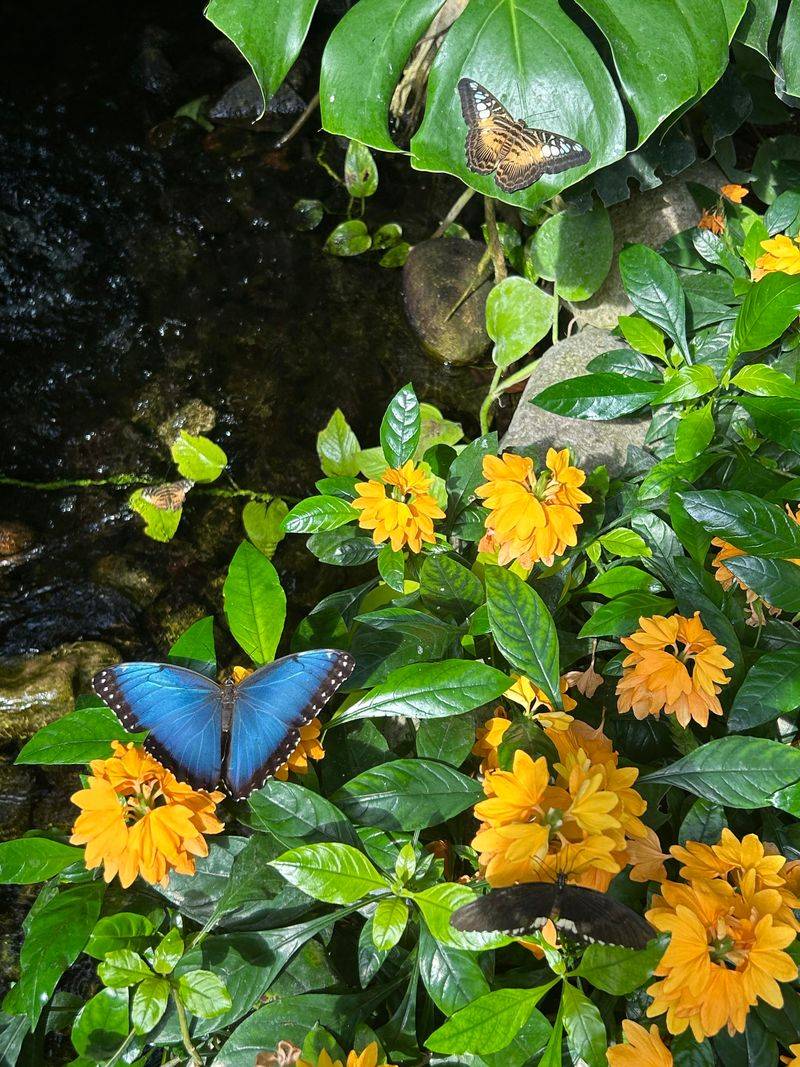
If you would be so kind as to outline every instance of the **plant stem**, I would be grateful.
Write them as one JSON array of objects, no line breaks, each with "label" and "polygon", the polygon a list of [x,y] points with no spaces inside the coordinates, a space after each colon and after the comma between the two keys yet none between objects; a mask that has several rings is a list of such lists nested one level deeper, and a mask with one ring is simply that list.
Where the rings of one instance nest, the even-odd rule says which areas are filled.
[{"label": "plant stem", "polygon": [[456,301],[445,316],[444,322],[447,322],[465,301],[483,284],[484,278],[484,272],[491,258],[490,250],[487,248],[480,260],[472,277],[466,289],[461,293]]},{"label": "plant stem", "polygon": [[439,238],[444,234],[447,229],[458,217],[463,209],[469,201],[475,195],[476,190],[468,187],[454,203],[431,236],[432,239]]},{"label": "plant stem", "polygon": [[497,225],[494,198],[484,196],[484,206],[487,235],[487,242],[494,267],[495,281],[496,285],[507,277],[505,258],[499,236]]},{"label": "plant stem", "polygon": [[136,1035],[132,1029],[128,1034],[123,1042],[120,1046],[110,1058],[102,1064],[102,1067],[112,1067],[116,1064]]},{"label": "plant stem", "polygon": [[320,99],[319,91],[311,99],[305,109],[288,131],[281,136],[274,144],[274,148],[278,149],[282,148],[291,141],[305,124],[311,115],[319,105]]},{"label": "plant stem", "polygon": [[489,431],[489,418],[492,406],[497,396],[501,376],[502,372],[501,368],[497,368],[494,374],[487,394],[481,406],[479,415],[481,434],[484,435]]},{"label": "plant stem", "polygon": [[553,284],[553,300],[554,304],[553,309],[552,335],[552,343],[556,344],[558,340],[560,301],[556,281]]},{"label": "plant stem", "polygon": [[191,1040],[185,1008],[179,995],[176,989],[172,989],[172,997],[176,1007],[181,1035],[184,1046],[193,1064],[197,1067],[202,1067],[202,1060]]},{"label": "plant stem", "polygon": [[[48,482],[39,482],[0,475],[0,485],[43,491],[54,491],[83,488],[91,488],[107,486],[118,487],[128,487],[132,486],[143,487],[154,484],[143,480],[141,476],[124,474],[103,478],[66,479]],[[254,490],[232,486],[194,485],[191,493],[224,497],[245,497],[256,500],[267,501],[272,500],[275,494],[262,490]],[[284,497],[287,501],[295,498]]]}]

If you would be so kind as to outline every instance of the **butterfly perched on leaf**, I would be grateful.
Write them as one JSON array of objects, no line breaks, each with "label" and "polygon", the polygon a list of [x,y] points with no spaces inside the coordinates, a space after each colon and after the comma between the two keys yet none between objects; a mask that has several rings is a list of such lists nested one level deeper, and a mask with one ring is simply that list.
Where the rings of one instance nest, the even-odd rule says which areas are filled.
[{"label": "butterfly perched on leaf", "polygon": [[625,905],[596,890],[567,884],[565,875],[561,874],[554,883],[542,882],[528,883],[495,890],[457,909],[451,917],[451,925],[458,930],[468,932],[488,932],[520,937],[540,931],[548,920],[552,921],[559,935],[566,940],[584,945],[593,943],[616,945],[633,949],[643,949],[656,932],[647,921]]},{"label": "butterfly perched on leaf", "polygon": [[257,669],[237,684],[228,678],[222,685],[195,670],[169,664],[140,662],[117,665],[100,671],[92,680],[93,691],[114,711],[127,731],[149,731],[143,747],[194,789],[213,789],[220,783],[235,800],[244,798],[286,762],[300,740],[300,728],[312,720],[354,669],[354,660],[347,654],[330,648],[291,654]]},{"label": "butterfly perched on leaf", "polygon": [[462,113],[468,127],[466,142],[466,161],[470,170],[478,174],[493,174],[499,188],[507,192],[517,192],[533,184],[544,174],[555,174],[588,162],[592,156],[589,150],[569,136],[527,126],[523,120],[514,118],[492,93],[475,80],[463,77],[458,84]]},{"label": "butterfly perched on leaf", "polygon": [[166,511],[177,511],[181,509],[186,499],[188,493],[194,484],[191,480],[182,479],[174,482],[145,487],[141,491],[141,496],[144,501],[159,510]]}]

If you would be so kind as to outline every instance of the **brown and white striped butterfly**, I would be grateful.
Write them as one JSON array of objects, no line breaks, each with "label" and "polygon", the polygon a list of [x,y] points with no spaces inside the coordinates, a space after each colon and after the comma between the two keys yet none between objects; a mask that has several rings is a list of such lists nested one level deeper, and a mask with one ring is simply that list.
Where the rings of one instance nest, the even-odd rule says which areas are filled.
[{"label": "brown and white striped butterfly", "polygon": [[161,484],[144,488],[141,493],[142,499],[159,510],[168,511],[176,511],[181,509],[188,493],[194,483],[188,480],[181,480],[173,482]]},{"label": "brown and white striped butterfly", "polygon": [[513,118],[504,106],[484,87],[472,79],[462,78],[458,84],[462,112],[468,127],[466,142],[466,159],[469,169],[478,174],[493,174],[498,187],[507,192],[517,192],[533,184],[544,174],[554,174],[587,163],[591,157],[589,150],[569,136],[527,126],[523,120]]}]

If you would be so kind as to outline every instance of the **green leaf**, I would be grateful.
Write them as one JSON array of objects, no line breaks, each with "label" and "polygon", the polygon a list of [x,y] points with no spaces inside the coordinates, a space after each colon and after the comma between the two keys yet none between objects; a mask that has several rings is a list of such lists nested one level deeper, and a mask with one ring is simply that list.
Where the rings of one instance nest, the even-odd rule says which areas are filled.
[{"label": "green leaf", "polygon": [[102,990],[88,1001],[77,1014],[71,1032],[72,1044],[81,1057],[96,1063],[111,1059],[120,1047],[128,1034],[128,994],[126,990],[106,988]]},{"label": "green leaf", "polygon": [[150,538],[161,543],[169,542],[175,534],[180,523],[182,512],[181,508],[167,510],[159,508],[145,499],[143,489],[137,489],[128,497],[128,503],[132,510],[141,516],[145,523],[144,532]]},{"label": "green leaf", "polygon": [[[455,1054],[472,1052],[478,1048],[482,1056],[505,1049],[532,1016],[540,999],[552,987],[550,983],[533,989],[500,989],[484,994],[457,1012],[429,1036],[425,1046],[435,1052]],[[542,1030],[549,1030],[549,1023],[542,1017]]]},{"label": "green leaf", "polygon": [[178,979],[177,992],[185,1006],[191,1013],[204,1019],[212,1019],[226,1012],[231,1006],[231,999],[225,986],[219,977],[209,970],[197,969],[181,975]]},{"label": "green leaf", "polygon": [[448,472],[446,483],[448,498],[447,514],[449,524],[453,524],[471,503],[475,490],[484,480],[482,468],[483,460],[486,455],[496,455],[498,448],[497,434],[493,432],[471,441],[453,461]]},{"label": "green leaf", "polygon": [[353,845],[358,844],[352,825],[344,814],[326,798],[298,784],[270,778],[261,789],[251,794],[248,801],[252,814],[250,823],[254,828],[271,832],[280,838],[311,838],[316,841],[344,841]]},{"label": "green leaf", "polygon": [[489,621],[496,645],[508,662],[545,692],[554,710],[561,707],[558,639],[554,622],[541,597],[525,582],[509,570],[493,566],[486,568],[485,576]]},{"label": "green leaf", "polygon": [[739,399],[739,403],[749,414],[758,431],[769,440],[776,442],[795,452],[800,452],[800,407],[796,400],[780,397],[747,397]]},{"label": "green leaf", "polygon": [[493,287],[486,302],[486,330],[495,343],[491,357],[498,368],[505,368],[525,355],[551,328],[553,313],[553,300],[531,281],[519,276],[510,276]]},{"label": "green leaf", "polygon": [[758,351],[773,343],[792,323],[800,311],[800,278],[777,272],[768,274],[749,288],[737,315],[730,347],[731,353],[738,355],[744,352]]},{"label": "green leaf", "polygon": [[728,567],[735,576],[772,606],[794,613],[800,611],[800,566],[792,561],[777,559],[764,559],[748,556],[742,556],[725,562],[734,566]]},{"label": "green leaf", "polygon": [[413,457],[420,437],[421,427],[420,407],[412,385],[407,384],[390,401],[380,426],[380,440],[384,456],[389,466],[396,468],[400,467]]},{"label": "green leaf", "polygon": [[602,535],[597,541],[609,555],[625,558],[642,558],[651,556],[652,552],[643,538],[634,531],[621,526]]},{"label": "green leaf", "polygon": [[285,531],[289,533],[313,533],[334,530],[357,519],[358,515],[349,502],[339,497],[326,495],[318,495],[309,497],[301,501],[288,512],[283,524]]},{"label": "green leaf", "polygon": [[731,384],[754,396],[767,397],[780,397],[800,399],[800,385],[796,384],[788,375],[766,364],[751,364],[741,369],[731,380]]},{"label": "green leaf", "polygon": [[395,551],[388,543],[380,549],[377,559],[378,570],[384,582],[392,589],[397,592],[403,593],[405,588],[405,559],[402,551]]},{"label": "green leaf", "polygon": [[138,1034],[145,1034],[154,1029],[165,1013],[169,999],[170,987],[166,979],[153,976],[143,980],[137,988],[134,994],[131,1009],[131,1021],[134,1031]]},{"label": "green leaf", "polygon": [[404,931],[408,918],[408,905],[402,900],[396,896],[379,902],[375,910],[372,922],[372,936],[375,947],[380,951],[387,952],[397,944]]},{"label": "green leaf", "polygon": [[698,799],[692,804],[679,829],[678,836],[678,844],[683,845],[688,841],[695,841],[710,844],[716,844],[720,841],[722,829],[727,826],[724,808],[719,805],[711,803],[702,799]]},{"label": "green leaf", "polygon": [[169,651],[168,658],[171,662],[195,670],[216,680],[217,668],[213,616],[207,616],[194,623],[174,642]]},{"label": "green leaf", "polygon": [[459,633],[455,626],[450,622],[411,608],[389,607],[357,616],[357,624],[349,650],[357,665],[348,683],[349,688],[360,689],[384,682],[395,669],[419,662],[434,662],[453,653],[458,646]]},{"label": "green leaf", "polygon": [[362,0],[349,9],[334,28],[325,47],[320,78],[320,101],[323,127],[331,133],[354,137],[375,148],[389,152],[400,151],[390,135],[388,124],[391,103],[399,75],[404,68],[417,41],[424,34],[441,5],[441,0],[393,0],[390,6],[385,0]]},{"label": "green leaf", "polygon": [[757,553],[760,557],[785,559],[800,557],[800,526],[785,514],[782,508],[750,494],[738,491],[685,491],[679,495],[686,512],[709,533],[726,541],[747,553]]},{"label": "green leaf", "polygon": [[800,647],[768,652],[761,656],[750,669],[735,698],[728,717],[728,729],[732,732],[748,730],[800,708]]},{"label": "green leaf", "polygon": [[45,881],[61,872],[74,863],[83,859],[84,850],[45,838],[32,836],[0,843],[0,883],[24,885]]},{"label": "green leaf", "polygon": [[441,553],[426,557],[420,572],[420,594],[424,604],[437,615],[462,622],[484,602],[484,592],[480,581],[470,570],[447,555]]},{"label": "green leaf", "polygon": [[360,445],[341,410],[337,407],[324,429],[317,434],[317,451],[323,472],[330,476],[356,476],[359,472],[359,459]]},{"label": "green leaf", "polygon": [[242,648],[257,665],[273,660],[283,628],[286,612],[286,599],[277,573],[271,562],[249,542],[244,542],[238,548],[229,567],[223,590],[224,609],[232,634]]},{"label": "green leaf", "polygon": [[181,475],[194,482],[207,483],[217,479],[227,464],[227,456],[221,448],[204,436],[194,436],[181,429],[179,436],[171,447],[171,455]]},{"label": "green leaf", "polygon": [[716,388],[718,383],[712,368],[705,364],[698,364],[691,366],[686,366],[667,376],[663,385],[652,399],[652,404],[677,403],[702,397]]},{"label": "green leaf", "polygon": [[366,146],[358,141],[351,140],[348,146],[345,158],[344,180],[347,191],[352,198],[365,198],[374,194],[378,186],[378,171],[372,154]]},{"label": "green leaf", "polygon": [[348,526],[333,531],[311,535],[308,540],[307,547],[322,563],[338,566],[359,566],[376,558],[379,552],[379,548],[368,535],[359,533]]},{"label": "green leaf", "polygon": [[444,822],[473,805],[483,795],[480,785],[448,765],[417,759],[400,759],[365,770],[338,790],[333,797],[334,802],[354,821],[391,830],[419,830]]},{"label": "green leaf", "polygon": [[424,759],[439,760],[458,768],[470,753],[475,742],[475,725],[474,716],[470,713],[463,715],[454,716],[444,719],[429,719],[421,721],[417,730],[416,747],[417,755]]},{"label": "green leaf", "polygon": [[699,409],[683,412],[676,428],[674,447],[676,459],[680,462],[689,462],[705,451],[714,437],[715,427],[711,401]]},{"label": "green leaf", "polygon": [[107,954],[124,949],[143,951],[148,945],[155,929],[150,919],[143,915],[131,912],[118,912],[114,914],[102,917],[95,926],[83,951],[95,959],[102,960]]},{"label": "green leaf", "polygon": [[675,600],[662,598],[646,592],[630,592],[624,593],[605,604],[599,606],[579,632],[579,638],[607,636],[616,637],[627,636],[637,629],[641,616],[668,615],[675,607]]},{"label": "green leaf", "polygon": [[98,974],[105,985],[111,988],[127,988],[150,976],[152,972],[143,958],[137,953],[127,949],[113,951],[107,954],[105,958],[98,967]]},{"label": "green leaf", "polygon": [[323,218],[325,213],[324,205],[318,199],[300,198],[293,204],[294,222],[295,229],[302,231],[312,231],[319,225]]},{"label": "green leaf", "polygon": [[285,536],[283,522],[288,512],[288,507],[282,499],[276,497],[267,504],[261,501],[251,500],[245,506],[242,513],[242,520],[246,535],[259,551],[269,558],[273,557],[278,545]]},{"label": "green leaf", "polygon": [[26,934],[20,954],[20,978],[6,996],[2,1009],[10,1014],[26,1014],[34,1028],[44,1007],[62,974],[76,959],[86,943],[98,918],[105,886],[101,883],[92,882],[69,887],[48,898],[41,894],[28,916]]},{"label": "green leaf", "polygon": [[670,337],[683,355],[687,355],[685,296],[676,273],[659,254],[643,244],[636,244],[623,249],[619,257],[619,267],[624,287],[636,311]]},{"label": "green leaf", "polygon": [[445,660],[436,663],[408,665],[393,671],[386,681],[372,690],[356,703],[334,717],[330,725],[336,726],[359,719],[397,715],[421,718],[441,718],[468,712],[502,695],[508,687],[509,679],[505,674],[482,663],[464,660]]},{"label": "green leaf", "polygon": [[106,705],[98,703],[88,707],[76,709],[42,728],[23,747],[15,762],[19,764],[63,765],[84,764],[94,759],[107,758],[111,752],[110,741],[115,740],[124,742],[133,741],[139,742],[147,735],[143,733],[128,734],[113,712]]},{"label": "green leaf", "polygon": [[625,593],[634,592],[657,592],[661,587],[658,581],[651,575],[635,567],[626,565],[619,565],[612,568],[599,575],[585,587],[587,592],[613,598]]},{"label": "green leaf", "polygon": [[532,398],[531,403],[554,414],[568,417],[607,421],[631,414],[652,402],[659,389],[659,384],[636,377],[628,377],[620,374],[604,372],[564,380],[548,387]]},{"label": "green leaf", "polygon": [[299,53],[318,0],[211,0],[205,10],[205,16],[234,43],[251,67],[261,89],[264,102],[260,118],[267,103],[278,89]]},{"label": "green leaf", "polygon": [[462,884],[447,882],[434,885],[422,891],[413,893],[413,900],[420,910],[427,926],[433,937],[440,943],[454,948],[478,951],[499,945],[511,944],[511,940],[501,935],[486,932],[466,933],[456,930],[451,924],[451,917],[458,908],[476,899],[475,891]]},{"label": "green leaf", "polygon": [[419,961],[420,973],[427,992],[440,1011],[449,1016],[468,1005],[472,1001],[490,992],[488,982],[474,954],[442,944],[435,939],[425,925],[421,924],[419,940]]},{"label": "green leaf", "polygon": [[161,975],[171,974],[183,956],[185,948],[183,939],[180,930],[174,926],[161,940],[154,953],[153,960],[153,967],[156,972]]},{"label": "green leaf", "polygon": [[586,949],[576,972],[579,977],[583,978],[596,988],[616,996],[624,996],[639,988],[650,978],[664,951],[664,946],[660,944],[653,944],[644,949],[637,951],[614,945],[591,944]]},{"label": "green leaf", "polygon": [[365,223],[360,219],[351,219],[337,225],[329,235],[322,249],[329,254],[340,257],[347,257],[361,254],[371,248],[371,240]]},{"label": "green leaf", "polygon": [[752,810],[776,803],[773,798],[779,791],[800,781],[800,751],[782,743],[762,738],[739,736],[731,736],[707,742],[670,766],[642,777],[641,782],[674,785],[712,802],[739,809]]},{"label": "green leaf", "polygon": [[586,301],[599,289],[610,270],[613,252],[613,232],[607,209],[599,199],[588,212],[578,213],[562,211],[547,218],[535,232],[530,245],[531,260],[538,275],[556,284],[559,295],[572,302]]},{"label": "green leaf", "polygon": [[618,325],[629,344],[638,352],[664,360],[665,356],[665,348],[664,335],[659,329],[646,319],[634,315],[630,316],[624,315],[619,318]]},{"label": "green leaf", "polygon": [[314,898],[328,903],[353,904],[377,890],[389,888],[389,882],[361,852],[351,846],[340,843],[317,843],[290,850],[272,864],[286,880]]},{"label": "green leaf", "polygon": [[606,1052],[608,1041],[604,1023],[598,1008],[585,994],[568,982],[564,982],[562,993],[563,1021],[567,1036],[567,1044],[574,1063],[584,1063],[589,1067],[607,1067]]},{"label": "green leaf", "polygon": [[[662,378],[662,371],[657,368],[650,359],[639,353],[627,348],[608,351],[590,359],[586,365],[586,371],[593,373],[616,373],[653,382],[660,382]],[[643,319],[632,316],[631,319],[654,331],[662,340],[663,346],[663,335]]]}]

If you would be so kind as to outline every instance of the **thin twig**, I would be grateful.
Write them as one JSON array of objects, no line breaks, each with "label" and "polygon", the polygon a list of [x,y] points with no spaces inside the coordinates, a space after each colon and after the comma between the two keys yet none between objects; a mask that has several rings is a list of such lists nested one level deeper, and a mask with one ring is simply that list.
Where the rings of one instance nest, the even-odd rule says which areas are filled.
[{"label": "thin twig", "polygon": [[468,187],[454,203],[431,236],[431,239],[440,238],[454,221],[457,219],[463,209],[469,201],[475,195],[476,190]]},{"label": "thin twig", "polygon": [[274,149],[280,149],[284,147],[292,140],[305,124],[311,115],[319,105],[320,96],[318,91],[311,99],[305,109],[287,132],[282,135],[274,144]]},{"label": "thin twig", "polygon": [[486,280],[484,275],[491,258],[491,254],[488,248],[487,248],[476,268],[466,288],[459,296],[456,301],[446,314],[443,321],[446,322],[453,316],[460,307],[483,283]]},{"label": "thin twig", "polygon": [[499,236],[497,225],[494,199],[484,196],[485,219],[487,232],[487,242],[493,264],[496,284],[504,280],[507,276],[505,258]]},{"label": "thin twig", "polygon": [[172,996],[176,1007],[181,1035],[184,1046],[192,1062],[197,1067],[202,1067],[202,1060],[191,1040],[185,1008],[179,995],[176,989],[172,989]]}]

